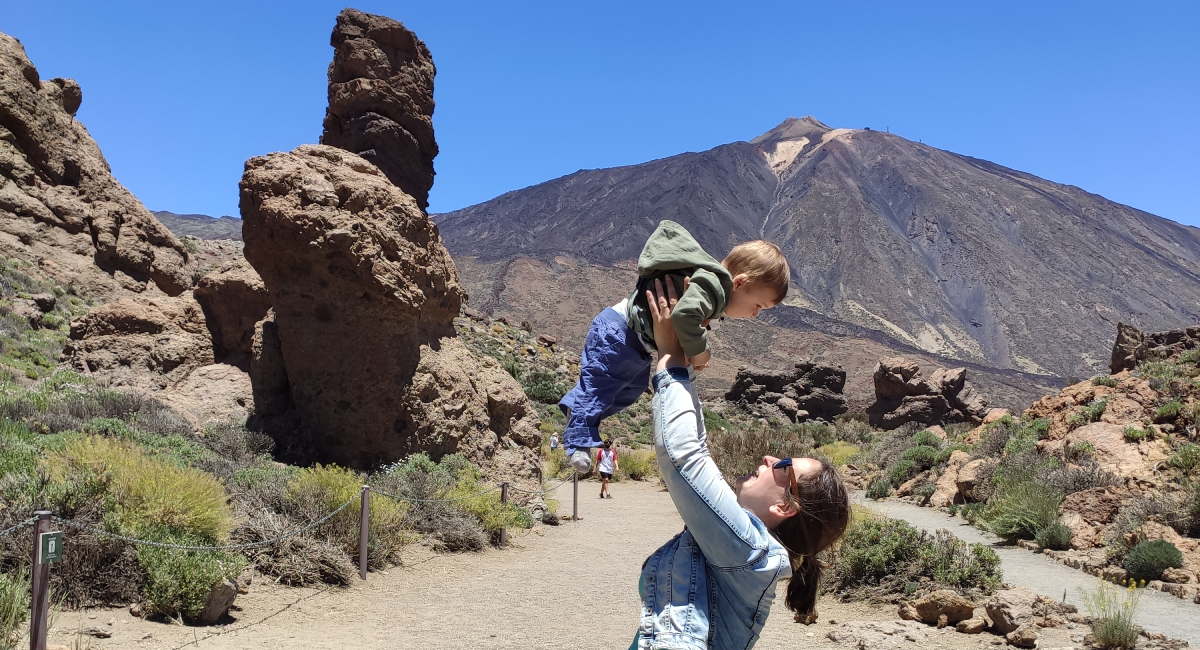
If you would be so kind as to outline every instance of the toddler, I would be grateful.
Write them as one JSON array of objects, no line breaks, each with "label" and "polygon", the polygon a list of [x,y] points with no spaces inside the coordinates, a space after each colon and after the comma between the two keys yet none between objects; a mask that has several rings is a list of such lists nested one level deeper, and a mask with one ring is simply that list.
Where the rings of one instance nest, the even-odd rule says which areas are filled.
[{"label": "toddler", "polygon": [[[584,473],[591,467],[590,449],[601,445],[598,427],[601,420],[633,404],[648,386],[651,366],[650,350],[657,350],[653,335],[653,321],[644,295],[656,279],[666,278],[673,282],[680,297],[670,317],[689,364],[699,372],[710,362],[707,334],[724,318],[752,318],[783,300],[788,290],[790,271],[786,260],[777,245],[759,239],[737,245],[721,263],[706,253],[680,224],[664,219],[647,241],[638,259],[638,283],[633,295],[602,311],[592,322],[582,353],[579,382],[558,403],[568,420],[562,443],[573,467]],[[684,278],[691,278],[685,291]]]}]

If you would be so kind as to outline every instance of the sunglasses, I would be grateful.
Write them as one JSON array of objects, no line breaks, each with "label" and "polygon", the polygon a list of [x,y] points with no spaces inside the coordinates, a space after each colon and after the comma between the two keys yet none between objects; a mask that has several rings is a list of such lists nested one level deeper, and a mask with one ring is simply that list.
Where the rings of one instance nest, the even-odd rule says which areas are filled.
[{"label": "sunglasses", "polygon": [[786,468],[790,486],[790,495],[798,508],[801,503],[798,483],[795,477],[792,458],[783,458],[772,465],[773,469],[782,469]]}]

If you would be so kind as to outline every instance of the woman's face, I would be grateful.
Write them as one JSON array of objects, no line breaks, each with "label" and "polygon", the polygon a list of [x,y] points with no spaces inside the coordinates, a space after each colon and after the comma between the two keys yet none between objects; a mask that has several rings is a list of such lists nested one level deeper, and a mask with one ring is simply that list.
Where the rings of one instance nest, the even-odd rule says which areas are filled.
[{"label": "woman's face", "polygon": [[[790,503],[788,496],[790,485],[787,468],[773,469],[774,464],[781,459],[769,455],[762,457],[762,462],[754,473],[736,479],[736,488],[738,503],[771,526],[770,520],[775,518],[771,511],[772,506],[782,506]],[[798,482],[820,471],[820,462],[810,458],[793,458],[793,466]]]}]

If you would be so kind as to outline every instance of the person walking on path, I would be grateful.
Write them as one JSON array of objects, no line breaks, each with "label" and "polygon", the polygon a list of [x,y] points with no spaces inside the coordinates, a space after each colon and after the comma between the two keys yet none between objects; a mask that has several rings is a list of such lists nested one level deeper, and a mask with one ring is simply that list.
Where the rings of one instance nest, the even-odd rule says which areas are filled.
[{"label": "person walking on path", "polygon": [[556,433],[551,435],[549,443],[551,451],[553,451],[557,449],[559,445],[559,441],[558,437]]},{"label": "person walking on path", "polygon": [[600,494],[600,498],[613,498],[609,492],[609,483],[616,471],[619,471],[619,462],[617,459],[616,451],[612,447],[611,440],[605,440],[602,447],[597,453],[596,465],[602,481]]},{"label": "person walking on path", "polygon": [[850,517],[850,496],[833,466],[810,458],[776,458],[765,454],[755,474],[738,478],[736,494],[724,480],[708,451],[701,407],[669,315],[677,300],[672,282],[655,284],[656,295],[646,291],[660,355],[653,380],[654,444],[663,480],[685,525],[684,530],[653,553],[643,565],[639,583],[642,616],[630,650],[680,649],[749,650],[757,642],[772,606],[778,581],[788,577],[785,602],[799,620],[809,620],[814,612],[822,566],[816,556],[843,535]]}]

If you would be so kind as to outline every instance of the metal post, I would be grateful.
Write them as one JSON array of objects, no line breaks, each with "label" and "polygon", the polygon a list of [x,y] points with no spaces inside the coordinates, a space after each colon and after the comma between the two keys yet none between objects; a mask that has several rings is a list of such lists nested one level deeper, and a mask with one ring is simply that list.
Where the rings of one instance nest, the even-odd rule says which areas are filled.
[{"label": "metal post", "polygon": [[573,475],[573,510],[572,521],[579,521],[578,508],[578,490],[579,476],[577,470]]},{"label": "metal post", "polygon": [[[508,501],[508,482],[501,483],[501,501],[502,505],[507,505]],[[499,542],[502,547],[507,545],[507,540],[506,527],[501,527],[499,533]]]},{"label": "metal post", "polygon": [[363,484],[361,494],[360,528],[359,551],[359,571],[361,579],[365,581],[367,579],[369,527],[369,513],[370,487]]},{"label": "metal post", "polygon": [[41,552],[41,534],[49,532],[52,512],[48,511],[36,511],[37,520],[34,527],[33,540],[34,547],[32,572],[32,588],[30,630],[30,650],[45,650],[47,639],[47,621],[49,606],[49,575],[50,563],[42,563]]}]

